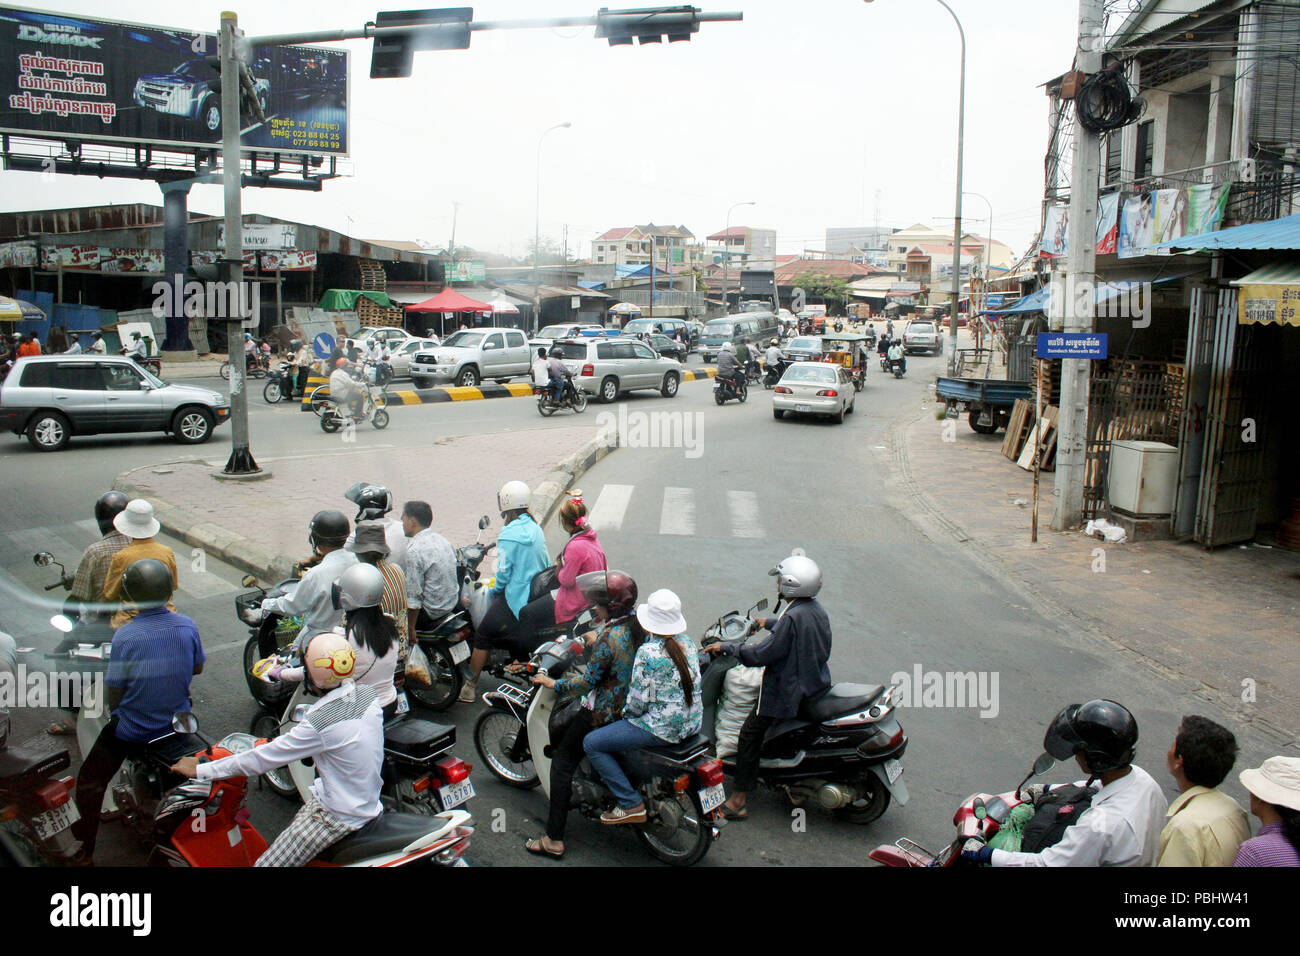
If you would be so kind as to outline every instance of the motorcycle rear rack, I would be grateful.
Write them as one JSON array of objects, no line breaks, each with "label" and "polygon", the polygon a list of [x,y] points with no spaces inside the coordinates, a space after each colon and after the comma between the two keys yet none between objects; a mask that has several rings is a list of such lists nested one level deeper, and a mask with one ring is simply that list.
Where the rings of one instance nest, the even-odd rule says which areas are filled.
[{"label": "motorcycle rear rack", "polygon": [[937,855],[918,843],[906,837],[901,837],[893,843],[897,848],[910,855],[924,857],[930,859],[935,859]]}]

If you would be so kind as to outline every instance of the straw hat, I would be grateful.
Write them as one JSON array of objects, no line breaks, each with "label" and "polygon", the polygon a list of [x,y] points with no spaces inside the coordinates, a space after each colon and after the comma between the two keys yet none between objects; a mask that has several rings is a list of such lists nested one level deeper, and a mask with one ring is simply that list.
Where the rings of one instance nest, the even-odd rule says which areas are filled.
[{"label": "straw hat", "polygon": [[1300,810],[1300,757],[1275,756],[1265,760],[1261,767],[1242,771],[1239,776],[1242,785],[1250,792],[1261,800],[1269,804]]}]

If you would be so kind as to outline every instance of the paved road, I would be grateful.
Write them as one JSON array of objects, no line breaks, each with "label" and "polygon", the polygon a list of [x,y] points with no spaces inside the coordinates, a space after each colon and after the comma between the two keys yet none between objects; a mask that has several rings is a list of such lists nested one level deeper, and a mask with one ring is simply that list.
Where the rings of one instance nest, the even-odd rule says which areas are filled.
[{"label": "paved road", "polygon": [[[756,390],[746,405],[715,406],[707,382],[685,385],[674,402],[641,393],[610,407],[592,406],[584,419],[625,408],[628,432],[663,422],[638,413],[678,412],[692,416],[691,448],[621,448],[580,481],[612,565],[634,573],[643,592],[669,586],[681,595],[691,632],[697,636],[721,612],[773,594],[766,570],[794,547],[804,548],[827,572],[822,598],[835,628],[834,675],[841,680],[884,682],[896,671],[974,671],[997,677],[996,717],[969,707],[911,708],[901,715],[911,743],[904,762],[912,800],[867,828],[838,823],[813,807],[800,826],[782,797],[760,793],[748,822],[729,825],[703,864],[836,865],[862,863],[872,845],[906,834],[934,847],[949,839],[952,807],[971,790],[1010,788],[1037,754],[1045,723],[1063,702],[1109,695],[1132,705],[1144,733],[1138,760],[1168,787],[1162,756],[1183,712],[1219,716],[1211,705],[1180,699],[1173,685],[1151,672],[1121,669],[1109,646],[1063,629],[937,534],[928,539],[912,519],[913,505],[892,474],[891,423],[921,414],[928,384],[943,359],[912,358],[907,378],[897,382],[873,371],[846,424],[772,419],[768,394]],[[0,508],[9,548],[0,555],[0,568],[30,592],[53,577],[30,564],[30,552],[46,548],[71,561],[95,535],[88,510],[95,496],[126,468],[195,454],[161,438],[109,438],[81,441],[59,455],[38,455],[13,439],[0,439]],[[185,568],[190,549],[172,541],[181,562],[183,609],[197,620],[211,661],[193,687],[203,726],[216,732],[244,728],[255,712],[239,674],[239,648],[246,633],[232,615],[239,573],[210,560],[202,574]],[[470,807],[481,827],[470,853],[475,864],[550,865],[521,853],[523,838],[539,834],[546,803],[540,791],[518,792],[495,783],[474,752],[470,730],[480,707],[459,705],[447,715],[460,727],[459,753],[477,765],[473,776],[479,795]],[[357,453],[395,454],[407,442],[429,442],[443,435],[573,424],[572,414],[543,421],[527,398],[398,408],[387,432],[358,431]],[[329,439],[311,417],[287,406],[269,407],[252,402],[253,447],[260,460],[317,452]],[[646,859],[630,834],[573,818],[568,858],[579,864],[640,864]],[[49,647],[48,610],[9,601],[0,623],[24,644]],[[293,808],[266,790],[250,797],[255,822],[276,833]],[[108,826],[102,843],[105,863],[139,858]],[[18,712],[15,738],[37,734],[49,713]],[[1243,737],[1241,765],[1257,765],[1274,744]],[[227,431],[197,454],[211,461],[225,460]],[[471,479],[465,487],[490,510],[494,488],[475,488]],[[554,527],[548,533],[553,552],[563,543]],[[399,498],[419,489],[394,489]]]}]

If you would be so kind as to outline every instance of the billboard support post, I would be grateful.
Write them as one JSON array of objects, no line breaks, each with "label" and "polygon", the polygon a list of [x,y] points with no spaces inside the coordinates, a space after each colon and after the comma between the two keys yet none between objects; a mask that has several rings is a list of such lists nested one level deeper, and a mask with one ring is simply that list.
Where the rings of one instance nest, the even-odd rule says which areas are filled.
[{"label": "billboard support post", "polygon": [[222,264],[227,291],[226,302],[234,306],[227,317],[230,385],[232,452],[223,471],[225,475],[253,475],[261,472],[251,453],[249,438],[247,394],[247,371],[241,321],[245,304],[252,299],[243,294],[243,271],[240,130],[240,87],[236,43],[238,37],[237,14],[229,12],[221,14],[220,55],[222,87],[222,159],[225,206],[225,250]]},{"label": "billboard support post", "polygon": [[193,347],[188,334],[188,321],[183,305],[185,280],[189,262],[187,223],[187,203],[190,186],[186,184],[161,184],[164,201],[164,273],[167,281],[173,285],[165,313],[165,336],[160,350],[173,353],[193,351]]}]

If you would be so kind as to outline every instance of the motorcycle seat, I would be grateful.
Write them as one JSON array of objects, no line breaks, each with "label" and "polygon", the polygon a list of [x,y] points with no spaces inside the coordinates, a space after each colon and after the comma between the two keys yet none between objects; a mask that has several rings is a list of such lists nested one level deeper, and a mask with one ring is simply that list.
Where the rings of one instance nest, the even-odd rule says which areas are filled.
[{"label": "motorcycle seat", "polygon": [[646,752],[665,757],[676,762],[684,762],[707,750],[710,746],[708,739],[700,734],[696,734],[680,742],[655,746],[644,748]]},{"label": "motorcycle seat", "polygon": [[403,715],[387,723],[384,728],[384,750],[392,755],[411,761],[422,762],[454,745],[456,738],[456,727]]},{"label": "motorcycle seat", "polygon": [[821,694],[804,699],[800,706],[799,715],[804,720],[819,723],[863,709],[883,693],[885,689],[883,685],[870,685],[850,683],[839,683],[833,685]]},{"label": "motorcycle seat", "polygon": [[359,829],[333,844],[317,855],[318,860],[342,866],[384,853],[398,853],[409,844],[430,833],[433,828],[439,825],[433,817],[421,814],[384,812]]},{"label": "motorcycle seat", "polygon": [[0,780],[21,778],[29,775],[36,776],[43,776],[68,768],[70,764],[70,753],[65,749],[52,752],[38,752],[19,746],[12,746],[0,752]]}]

